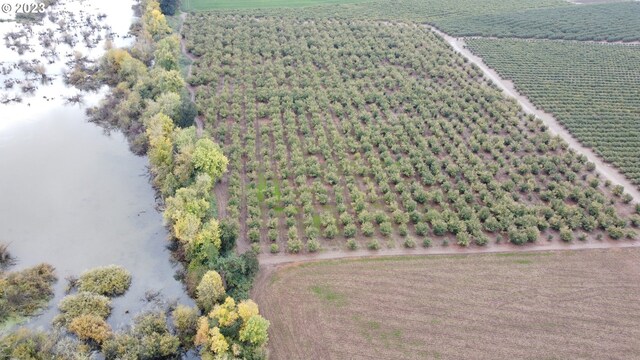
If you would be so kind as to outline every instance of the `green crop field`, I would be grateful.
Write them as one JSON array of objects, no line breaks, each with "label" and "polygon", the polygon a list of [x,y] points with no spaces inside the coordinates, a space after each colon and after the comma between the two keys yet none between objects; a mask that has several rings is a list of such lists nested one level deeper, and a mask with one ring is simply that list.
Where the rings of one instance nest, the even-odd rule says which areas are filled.
[{"label": "green crop field", "polygon": [[263,251],[314,252],[321,248],[405,246],[450,242],[466,246],[502,239],[518,244],[546,239],[596,238],[607,234],[617,239],[627,233],[625,216],[630,210],[620,213],[611,204],[625,208],[624,199],[612,197],[592,172],[593,168],[583,157],[566,150],[565,143],[549,134],[540,120],[523,115],[520,108],[486,83],[479,69],[468,64],[427,28],[385,24],[375,21],[295,20],[278,17],[249,17],[196,12],[185,25],[186,48],[198,58],[188,82],[196,88],[196,102],[207,132],[221,145],[229,159],[229,178],[217,191],[229,195],[224,204],[228,218],[238,222],[241,238],[260,244]]},{"label": "green crop field", "polygon": [[[544,0],[540,1],[526,0],[388,0],[245,0],[238,1],[223,0],[184,0],[185,9],[198,11],[211,10],[256,16],[282,16],[300,19],[319,18],[388,20],[430,23],[455,36],[485,36],[531,38],[586,40],[635,41],[640,39],[640,3],[630,2],[588,5],[572,5],[562,0]],[[282,8],[297,8],[292,10]]]},{"label": "green crop field", "polygon": [[222,9],[245,9],[268,8],[280,8],[299,7],[323,5],[344,4],[348,4],[368,1],[366,0],[182,0],[183,8],[187,11],[202,11]]},{"label": "green crop field", "polygon": [[[562,0],[457,0],[375,0],[371,1],[345,0],[300,0],[290,1],[280,0],[262,1],[258,0],[232,1],[228,0],[216,2],[212,0],[185,0],[184,5],[188,8],[199,10],[214,10],[231,14],[240,14],[258,16],[281,16],[299,19],[319,18],[360,19],[430,22],[444,19],[482,15],[508,13],[532,9],[567,6],[566,1]],[[282,8],[297,8],[292,10]],[[319,5],[311,7],[306,5]]]},{"label": "green crop field", "polygon": [[531,9],[530,10],[471,16],[454,16],[436,20],[436,24],[448,33],[457,36],[482,36],[582,40],[629,41],[640,41],[640,2],[621,3],[579,6],[571,5],[557,8]]},{"label": "green crop field", "polygon": [[603,44],[590,44],[567,42],[507,40],[469,39],[467,44],[476,53],[482,56],[486,62],[503,76],[514,81],[517,88],[526,95],[538,106],[555,115],[578,139],[617,166],[636,184],[640,184],[640,46]]}]

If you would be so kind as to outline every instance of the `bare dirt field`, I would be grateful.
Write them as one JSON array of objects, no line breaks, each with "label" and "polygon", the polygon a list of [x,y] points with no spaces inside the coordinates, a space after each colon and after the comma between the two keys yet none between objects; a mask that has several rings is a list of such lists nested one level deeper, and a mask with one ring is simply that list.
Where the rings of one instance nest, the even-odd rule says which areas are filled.
[{"label": "bare dirt field", "polygon": [[640,304],[640,249],[611,249],[605,250],[388,258],[315,262],[263,269],[253,293],[266,317],[271,321],[270,344],[271,359],[615,359],[640,359]]}]

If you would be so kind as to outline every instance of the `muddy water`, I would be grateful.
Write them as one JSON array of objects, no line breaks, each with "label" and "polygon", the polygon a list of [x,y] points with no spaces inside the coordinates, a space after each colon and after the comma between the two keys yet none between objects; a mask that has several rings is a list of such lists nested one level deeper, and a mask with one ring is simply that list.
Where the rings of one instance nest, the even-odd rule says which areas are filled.
[{"label": "muddy water", "polygon": [[[64,86],[60,74],[67,53],[79,49],[96,57],[102,50],[101,45],[90,50],[79,45],[75,49],[59,47],[61,60],[47,66],[47,72],[53,76],[51,83],[40,85],[34,94],[24,97],[23,102],[0,105],[0,242],[10,243],[9,250],[19,260],[14,269],[21,269],[44,262],[54,265],[59,279],[55,286],[55,298],[41,315],[29,320],[28,326],[48,328],[57,311],[57,304],[64,295],[65,277],[79,274],[92,267],[117,263],[131,270],[133,277],[131,288],[124,296],[113,300],[114,309],[108,321],[116,328],[122,328],[137,312],[158,306],[158,302],[142,300],[147,292],[160,292],[165,302],[173,300],[188,304],[193,303],[184,292],[181,283],[173,279],[176,269],[171,263],[161,214],[155,208],[155,194],[148,181],[147,158],[132,155],[123,136],[119,133],[105,134],[101,128],[87,122],[84,108],[99,101],[100,94],[85,94],[84,105],[66,105],[62,95],[77,94],[77,90]],[[105,20],[116,34],[125,35],[134,16],[130,0],[113,0],[99,4],[101,9],[89,10],[89,3],[73,1],[68,6],[84,6],[84,11],[99,11],[108,15]],[[20,55],[1,46],[0,59],[4,64],[38,57],[37,44],[34,52]],[[0,23],[0,31],[7,31],[14,24]]]}]

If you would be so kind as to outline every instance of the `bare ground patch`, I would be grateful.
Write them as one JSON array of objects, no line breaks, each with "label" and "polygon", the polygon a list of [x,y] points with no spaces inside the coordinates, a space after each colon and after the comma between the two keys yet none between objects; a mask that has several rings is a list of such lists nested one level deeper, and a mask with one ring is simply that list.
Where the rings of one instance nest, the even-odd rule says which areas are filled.
[{"label": "bare ground patch", "polygon": [[623,359],[640,358],[640,342],[634,341],[640,334],[640,253],[639,249],[588,250],[590,251],[387,258],[323,262],[291,265],[275,270],[271,268],[263,269],[253,293],[266,317],[271,321],[270,336],[271,359],[570,359]]}]

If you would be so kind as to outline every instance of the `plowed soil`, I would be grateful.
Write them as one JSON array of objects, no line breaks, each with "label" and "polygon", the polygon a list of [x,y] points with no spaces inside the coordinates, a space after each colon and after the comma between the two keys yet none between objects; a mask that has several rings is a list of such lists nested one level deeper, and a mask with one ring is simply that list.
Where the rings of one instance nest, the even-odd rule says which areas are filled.
[{"label": "plowed soil", "polygon": [[640,349],[640,249],[610,249],[605,250],[386,258],[318,262],[263,269],[253,294],[264,314],[271,322],[269,347],[272,359],[603,359],[640,359]]}]

